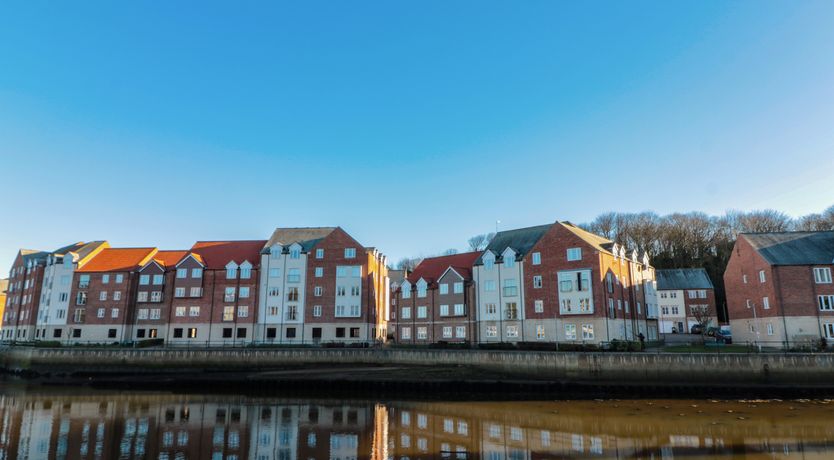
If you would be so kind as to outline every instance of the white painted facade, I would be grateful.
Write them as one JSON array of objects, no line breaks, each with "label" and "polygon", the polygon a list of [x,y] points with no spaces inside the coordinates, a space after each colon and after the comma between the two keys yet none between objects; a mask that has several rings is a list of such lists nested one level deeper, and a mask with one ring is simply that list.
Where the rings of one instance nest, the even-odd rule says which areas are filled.
[{"label": "white painted facade", "polygon": [[64,328],[67,324],[67,320],[70,294],[74,272],[78,264],[78,255],[70,252],[62,256],[50,255],[46,262],[36,325],[36,338],[43,340],[58,340],[65,338],[63,330],[60,337],[55,337],[55,330]]},{"label": "white painted facade", "polygon": [[[284,250],[283,246],[277,244],[269,248],[269,252],[261,255],[261,264],[258,318],[255,334],[255,339],[270,342],[299,342],[303,340],[303,326],[307,294],[306,290],[307,260],[310,255],[303,252],[299,243],[293,243]],[[276,337],[267,338],[267,328],[277,328]],[[295,328],[296,336],[287,338],[287,327]]]},{"label": "white painted facade", "polygon": [[685,307],[684,290],[659,290],[658,295],[659,308],[658,315],[658,326],[661,334],[673,333],[673,329],[676,333],[689,333],[687,321],[687,315]]},{"label": "white painted facade", "polygon": [[514,250],[508,247],[503,254],[503,263],[496,262],[496,255],[490,251],[485,251],[482,257],[483,264],[474,266],[474,278],[476,286],[477,315],[479,327],[479,342],[516,342],[521,341],[530,334],[524,330],[525,309],[523,299],[523,262],[515,260],[517,255]]}]

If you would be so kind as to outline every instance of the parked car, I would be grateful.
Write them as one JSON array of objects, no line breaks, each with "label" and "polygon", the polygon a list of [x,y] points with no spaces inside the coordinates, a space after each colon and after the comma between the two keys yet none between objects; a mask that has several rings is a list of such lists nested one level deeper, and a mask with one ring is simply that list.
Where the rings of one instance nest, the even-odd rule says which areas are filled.
[{"label": "parked car", "polygon": [[693,324],[690,330],[690,333],[693,334],[699,335],[703,333],[703,325],[701,324]]},{"label": "parked car", "polygon": [[718,327],[709,327],[706,332],[706,336],[714,338],[716,342],[727,344],[732,344],[732,336],[729,330],[725,330]]}]

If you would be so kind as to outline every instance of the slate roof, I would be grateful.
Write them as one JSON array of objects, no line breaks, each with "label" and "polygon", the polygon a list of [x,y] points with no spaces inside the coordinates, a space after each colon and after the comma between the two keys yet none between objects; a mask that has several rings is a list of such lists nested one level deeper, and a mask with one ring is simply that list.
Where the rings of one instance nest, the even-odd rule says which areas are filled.
[{"label": "slate roof", "polygon": [[587,231],[567,221],[558,223],[592,246],[597,250],[611,254],[614,242],[606,238]]},{"label": "slate roof", "polygon": [[81,242],[70,245],[56,250],[51,253],[59,259],[71,252],[78,255],[80,260],[84,258],[104,244],[107,244],[107,241],[94,241],[86,243]]},{"label": "slate roof", "polygon": [[472,280],[472,267],[476,259],[480,257],[481,252],[470,252],[444,256],[432,257],[423,259],[407,277],[408,281],[413,284],[422,278],[430,285],[438,280],[449,267],[451,267],[466,280]]},{"label": "slate roof", "polygon": [[[489,244],[483,254],[487,251],[492,251],[497,257],[501,256],[507,247],[511,247],[516,253],[518,259],[524,256],[552,226],[554,224],[546,224],[537,226],[498,232]],[[482,254],[474,263],[474,265],[483,265]]]},{"label": "slate roof", "polygon": [[834,263],[834,231],[822,231],[818,232],[785,232],[763,233],[745,233],[741,234],[762,257],[772,265],[818,265]]},{"label": "slate roof", "polygon": [[264,252],[268,252],[269,248],[277,244],[286,247],[294,243],[299,243],[302,247],[303,252],[307,252],[311,249],[321,240],[334,231],[338,227],[301,227],[297,228],[276,228],[270,238],[263,247]]},{"label": "slate roof", "polygon": [[232,261],[239,265],[246,261],[250,263],[254,266],[259,266],[260,262],[260,253],[267,240],[243,240],[241,241],[204,241],[198,242],[191,248],[190,252],[197,254],[208,269],[224,269],[227,264]]},{"label": "slate roof", "polygon": [[687,268],[685,269],[662,269],[656,270],[657,290],[673,290],[696,289],[714,289],[713,284],[704,268]]},{"label": "slate roof", "polygon": [[97,272],[120,271],[132,271],[137,269],[147,261],[149,257],[156,251],[156,248],[149,248],[106,248],[101,251],[82,267],[77,270],[77,272]]},{"label": "slate roof", "polygon": [[400,285],[405,278],[405,270],[388,270],[389,284],[395,284]]}]

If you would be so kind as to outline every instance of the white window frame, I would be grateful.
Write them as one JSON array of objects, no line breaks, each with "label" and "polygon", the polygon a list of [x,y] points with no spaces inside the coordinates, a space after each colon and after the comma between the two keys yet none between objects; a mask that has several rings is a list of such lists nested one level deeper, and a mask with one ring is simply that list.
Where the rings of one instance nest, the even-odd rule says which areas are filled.
[{"label": "white window frame", "polygon": [[541,253],[539,252],[535,252],[533,253],[532,254],[532,265],[540,265],[541,263]]},{"label": "white window frame", "polygon": [[566,253],[567,261],[578,261],[582,260],[582,248],[580,247],[576,247],[572,248],[568,248]]},{"label": "white window frame", "polygon": [[832,284],[832,278],[831,269],[828,267],[816,267],[813,269],[814,273],[815,284]]}]

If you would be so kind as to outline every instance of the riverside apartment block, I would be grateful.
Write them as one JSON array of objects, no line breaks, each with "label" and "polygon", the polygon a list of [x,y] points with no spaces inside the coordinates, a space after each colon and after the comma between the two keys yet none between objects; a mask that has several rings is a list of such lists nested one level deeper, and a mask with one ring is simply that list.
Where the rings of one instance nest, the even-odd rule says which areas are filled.
[{"label": "riverside apartment block", "polygon": [[739,235],[724,274],[728,313],[734,340],[738,342],[757,342],[769,346],[790,348],[794,346],[834,339],[834,285],[831,280],[834,267],[834,232],[830,231],[809,232],[748,233]]},{"label": "riverside apartment block", "polygon": [[269,240],[227,241],[199,241],[187,250],[160,250],[156,248],[113,248],[105,241],[78,243],[51,252],[20,250],[12,268],[0,337],[4,341],[56,340],[66,343],[111,343],[154,339],[173,344],[233,345],[259,341],[268,343],[363,342],[385,339],[388,311],[388,282],[385,256],[372,247],[364,247],[339,227],[319,228],[278,228]]}]

